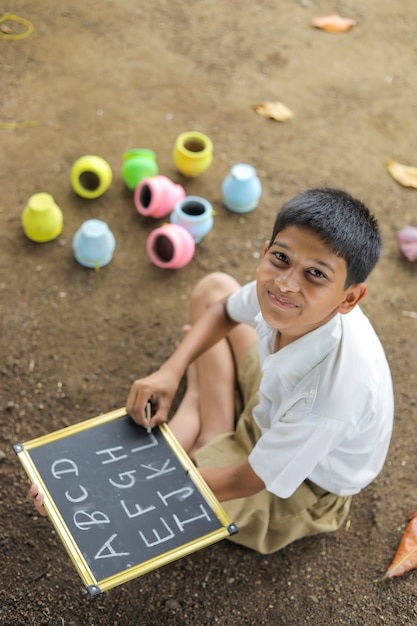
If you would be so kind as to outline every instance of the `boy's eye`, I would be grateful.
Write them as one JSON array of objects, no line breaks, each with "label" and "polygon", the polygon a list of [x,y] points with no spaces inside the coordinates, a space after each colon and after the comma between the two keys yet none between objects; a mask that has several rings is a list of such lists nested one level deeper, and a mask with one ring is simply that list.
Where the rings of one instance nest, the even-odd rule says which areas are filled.
[{"label": "boy's eye", "polygon": [[327,277],[322,271],[316,268],[312,268],[308,270],[308,273],[314,277],[315,278],[322,279],[326,279]]},{"label": "boy's eye", "polygon": [[274,255],[277,260],[283,263],[288,264],[289,262],[287,255],[281,252],[274,252]]}]

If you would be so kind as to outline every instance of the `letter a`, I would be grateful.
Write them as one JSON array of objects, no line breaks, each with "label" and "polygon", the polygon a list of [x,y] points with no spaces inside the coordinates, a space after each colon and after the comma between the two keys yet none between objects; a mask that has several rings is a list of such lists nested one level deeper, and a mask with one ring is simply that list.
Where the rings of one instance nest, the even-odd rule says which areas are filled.
[{"label": "letter a", "polygon": [[110,558],[123,556],[127,556],[131,553],[127,552],[116,552],[113,547],[112,543],[117,536],[116,532],[106,541],[97,553],[94,558],[96,560],[106,558]]}]

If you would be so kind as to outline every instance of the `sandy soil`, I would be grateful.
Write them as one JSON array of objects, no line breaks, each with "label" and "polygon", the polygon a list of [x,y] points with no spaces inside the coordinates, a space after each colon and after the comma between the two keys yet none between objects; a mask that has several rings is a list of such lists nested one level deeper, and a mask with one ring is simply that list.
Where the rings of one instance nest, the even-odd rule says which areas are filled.
[{"label": "sandy soil", "polygon": [[[414,571],[392,582],[378,583],[392,559],[410,514],[417,508],[415,496],[417,395],[415,383],[416,319],[403,313],[417,311],[416,267],[400,255],[395,233],[406,224],[416,224],[416,191],[399,186],[386,171],[387,158],[416,165],[417,108],[415,91],[417,6],[416,1],[262,0],[258,2],[165,0],[86,3],[17,0],[4,8],[33,22],[34,32],[21,40],[0,39],[2,80],[0,126],[1,171],[0,240],[2,426],[0,436],[2,584],[0,590],[0,623],[72,626],[154,624],[232,625],[412,625],[417,619],[417,595]],[[251,278],[275,213],[284,201],[304,188],[323,185],[342,187],[368,204],[379,219],[384,240],[383,258],[369,280],[369,295],[363,305],[380,335],[391,363],[396,395],[396,422],[387,464],[378,479],[354,500],[348,525],[336,534],[303,540],[272,556],[261,556],[224,541],[90,600],[78,575],[48,519],[38,519],[26,498],[27,480],[11,446],[124,405],[132,380],[155,369],[175,346],[187,316],[186,304],[192,285],[209,270],[226,270],[243,282]],[[179,271],[160,270],[151,263],[145,251],[146,236],[160,223],[138,215],[120,174],[123,152],[140,147],[156,151],[160,172],[185,186],[187,194],[206,197],[216,209],[215,226],[198,246],[191,262]],[[73,257],[71,239],[83,221],[94,216],[108,222],[118,242],[112,263],[98,272],[81,267]],[[242,217],[222,207],[220,185],[233,163],[250,162],[262,178],[263,196],[258,209]],[[23,233],[20,217],[30,195],[40,191],[50,192],[64,213],[64,230],[57,240],[43,244],[32,243]],[[172,149],[176,136],[186,130],[201,130],[213,140],[215,155],[212,167],[197,179],[183,179],[172,163]],[[115,175],[110,189],[97,200],[83,200],[73,192],[68,175],[75,160],[85,154],[97,154],[109,161]],[[311,18],[336,12],[357,19],[358,25],[347,34],[327,34],[311,27]],[[296,115],[285,125],[256,115],[252,105],[266,100],[283,101]],[[20,24],[7,22],[12,33],[21,32]]]}]

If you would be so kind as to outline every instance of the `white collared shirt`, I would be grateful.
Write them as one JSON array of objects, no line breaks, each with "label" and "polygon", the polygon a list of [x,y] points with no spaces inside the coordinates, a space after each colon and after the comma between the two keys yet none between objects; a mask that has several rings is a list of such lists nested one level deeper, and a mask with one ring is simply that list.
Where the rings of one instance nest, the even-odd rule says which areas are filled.
[{"label": "white collared shirt", "polygon": [[252,415],[263,433],[248,457],[254,471],[264,482],[267,490],[283,498],[289,497],[306,478],[330,492],[344,496],[357,493],[374,479],[382,469],[387,453],[392,432],[393,414],[393,392],[390,371],[382,346],[371,324],[358,305],[347,315],[338,314],[325,324],[301,337],[274,353],[276,331],[263,320],[256,293],[256,282],[252,281],[234,293],[228,300],[227,309],[231,319],[256,327],[259,339],[259,353],[262,376],[259,392],[260,400]]}]

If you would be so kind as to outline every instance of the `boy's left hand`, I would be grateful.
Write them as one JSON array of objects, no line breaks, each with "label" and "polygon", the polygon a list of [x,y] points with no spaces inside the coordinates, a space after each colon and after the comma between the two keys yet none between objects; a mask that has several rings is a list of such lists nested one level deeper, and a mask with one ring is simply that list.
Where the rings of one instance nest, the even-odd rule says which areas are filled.
[{"label": "boy's left hand", "polygon": [[44,506],[44,495],[41,493],[39,493],[39,489],[36,484],[32,484],[28,492],[28,497],[32,500],[35,507],[39,513],[39,514],[43,516],[48,516]]}]

